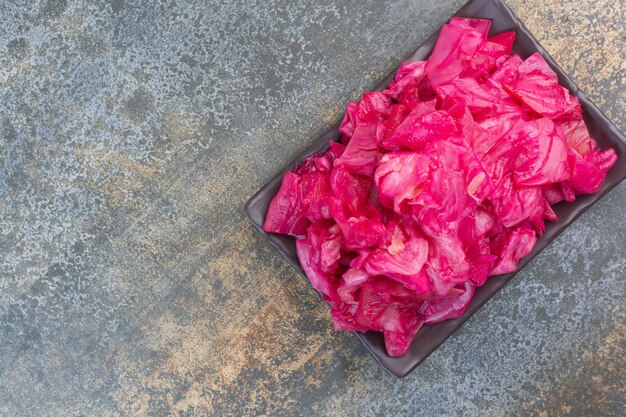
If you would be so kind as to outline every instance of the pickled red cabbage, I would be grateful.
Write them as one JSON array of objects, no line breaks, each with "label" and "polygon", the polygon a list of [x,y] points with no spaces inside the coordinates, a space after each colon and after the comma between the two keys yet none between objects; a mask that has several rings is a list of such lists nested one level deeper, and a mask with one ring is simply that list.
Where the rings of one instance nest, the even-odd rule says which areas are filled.
[{"label": "pickled red cabbage", "polygon": [[385,90],[365,93],[360,101],[348,103],[340,128],[342,143],[331,143],[328,151],[308,157],[292,172],[288,172],[266,215],[264,229],[268,232],[295,236],[298,260],[312,285],[329,305],[335,330],[382,331],[389,356],[405,355],[419,327],[462,316],[476,291],[490,276],[513,272],[521,258],[528,255],[545,229],[545,221],[557,220],[551,205],[598,191],[618,156],[612,148],[601,150],[585,126],[579,101],[558,83],[557,75],[538,52],[524,59],[512,52],[516,33],[506,32],[489,37],[490,20],[454,18],[443,27],[428,61],[405,62]]}]

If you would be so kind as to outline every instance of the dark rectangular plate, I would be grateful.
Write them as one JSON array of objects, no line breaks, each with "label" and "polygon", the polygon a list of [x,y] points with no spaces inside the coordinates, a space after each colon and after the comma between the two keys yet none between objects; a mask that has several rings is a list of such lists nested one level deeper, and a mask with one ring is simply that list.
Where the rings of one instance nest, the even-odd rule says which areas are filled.
[{"label": "dark rectangular plate", "polygon": [[[537,242],[531,253],[520,261],[517,271],[511,273],[490,278],[482,287],[478,288],[468,308],[462,317],[431,325],[423,326],[414,339],[406,356],[393,358],[386,354],[382,334],[377,332],[355,333],[380,365],[391,374],[397,377],[404,377],[412,371],[481,307],[513,278],[516,273],[529,262],[579,216],[626,177],[626,138],[582,92],[546,52],[528,30],[503,1],[495,0],[470,0],[454,16],[492,19],[490,35],[513,30],[517,33],[513,51],[525,58],[535,52],[540,52],[558,75],[560,84],[569,89],[581,102],[585,121],[592,135],[602,148],[613,147],[619,158],[618,163],[610,170],[600,191],[593,195],[579,197],[575,202],[558,204],[553,208],[558,216],[558,221],[547,223],[545,233]],[[295,249],[295,238],[288,236],[269,234],[261,229],[269,205],[279,188],[285,171],[292,170],[295,164],[311,154],[326,150],[330,141],[337,141],[340,137],[337,123],[322,135],[306,150],[280,172],[250,199],[245,206],[245,212],[256,229],[302,276],[306,277],[300,266]],[[437,31],[404,61],[425,60],[430,54],[438,35]],[[395,74],[397,68],[383,80],[374,90],[382,90]]]}]

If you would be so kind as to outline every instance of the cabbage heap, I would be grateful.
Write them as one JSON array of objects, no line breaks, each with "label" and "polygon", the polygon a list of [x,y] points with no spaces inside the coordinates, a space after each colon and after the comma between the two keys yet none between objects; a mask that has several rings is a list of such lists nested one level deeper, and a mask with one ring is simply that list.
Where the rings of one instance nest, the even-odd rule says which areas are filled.
[{"label": "cabbage heap", "polygon": [[284,177],[281,187],[271,204],[263,228],[268,232],[296,236],[297,257],[312,285],[329,305],[335,330],[383,332],[388,355],[404,355],[420,326],[462,316],[477,287],[483,285],[489,276],[515,271],[519,260],[528,254],[545,229],[544,220],[557,220],[551,205],[598,191],[617,156],[613,149],[600,150],[584,123],[579,101],[558,83],[557,75],[537,52],[525,59],[511,53],[516,32],[505,32],[488,38],[491,20],[452,18],[442,29],[428,61],[405,62],[384,91],[366,92],[360,101],[348,103],[341,127],[342,143],[331,142],[328,151],[310,156]]}]

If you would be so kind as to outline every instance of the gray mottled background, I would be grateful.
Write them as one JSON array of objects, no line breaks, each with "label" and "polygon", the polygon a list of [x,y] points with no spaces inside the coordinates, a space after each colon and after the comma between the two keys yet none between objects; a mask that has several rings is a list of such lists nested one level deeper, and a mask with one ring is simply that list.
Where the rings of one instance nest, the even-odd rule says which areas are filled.
[{"label": "gray mottled background", "polygon": [[[386,74],[460,6],[462,1],[343,1],[339,2],[251,1],[0,1],[0,416],[288,415],[393,416],[617,415],[624,412],[626,389],[625,184],[618,187],[587,213],[407,379],[398,382],[384,374],[352,335],[332,332],[327,312],[309,286],[254,233],[241,212],[246,199],[341,115],[343,106]],[[626,15],[624,0],[513,1],[511,6],[554,57],[620,129],[625,129]]]}]

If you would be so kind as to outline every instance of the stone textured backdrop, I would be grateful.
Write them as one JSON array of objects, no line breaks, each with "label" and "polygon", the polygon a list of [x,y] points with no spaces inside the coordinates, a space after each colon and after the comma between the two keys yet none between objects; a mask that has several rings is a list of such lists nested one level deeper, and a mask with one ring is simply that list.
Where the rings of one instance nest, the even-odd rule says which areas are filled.
[{"label": "stone textured backdrop", "polygon": [[[615,415],[624,411],[626,355],[625,224],[626,184],[618,187],[579,220],[414,373],[401,382],[386,376],[352,335],[332,332],[327,312],[308,285],[260,239],[244,218],[242,207],[247,198],[339,117],[346,102],[375,84],[462,5],[462,1],[218,1],[26,1],[0,1],[0,416],[303,415],[371,416],[388,415]],[[512,7],[553,56],[621,130],[625,128],[626,12],[623,0],[510,1]]]}]

